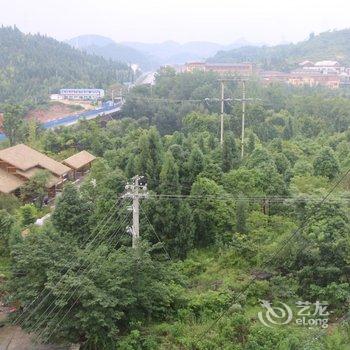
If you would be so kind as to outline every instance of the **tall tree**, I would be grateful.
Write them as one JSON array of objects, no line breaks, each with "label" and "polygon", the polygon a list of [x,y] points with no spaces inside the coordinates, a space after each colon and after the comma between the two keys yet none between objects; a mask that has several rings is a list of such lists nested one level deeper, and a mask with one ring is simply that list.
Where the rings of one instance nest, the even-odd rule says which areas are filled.
[{"label": "tall tree", "polygon": [[315,159],[313,164],[314,170],[315,175],[322,176],[329,178],[331,180],[335,178],[338,174],[340,170],[338,161],[337,160],[334,155],[334,154],[330,148],[325,148],[321,150],[321,151]]},{"label": "tall tree", "polygon": [[236,228],[237,232],[242,233],[246,233],[247,231],[247,203],[244,199],[240,197],[237,202],[236,211]]},{"label": "tall tree", "polygon": [[163,155],[163,150],[161,141],[160,136],[156,128],[152,127],[141,136],[139,140],[139,167],[140,175],[145,175],[147,178],[147,182],[151,190],[152,189],[157,189],[159,182],[159,177],[161,169],[161,163]]},{"label": "tall tree", "polygon": [[203,154],[197,145],[192,150],[187,164],[188,176],[187,175],[189,184],[192,184],[195,180],[198,174],[199,175],[204,169],[205,163]]},{"label": "tall tree", "polygon": [[14,145],[23,139],[24,135],[23,136],[24,129],[23,131],[24,119],[24,112],[23,108],[19,105],[5,105],[4,110],[3,122],[3,126],[4,132],[9,139],[10,145]]},{"label": "tall tree", "polygon": [[171,152],[168,151],[165,156],[164,161],[160,174],[160,185],[159,189],[161,193],[170,194],[170,193],[175,194],[180,194],[179,173],[179,168]]},{"label": "tall tree", "polygon": [[222,150],[222,168],[223,172],[228,172],[238,164],[238,152],[236,144],[233,133],[232,132],[228,132],[225,136],[223,145]]},{"label": "tall tree", "polygon": [[76,187],[72,184],[67,184],[64,189],[61,196],[57,198],[55,209],[52,215],[52,222],[57,231],[62,235],[72,235],[82,239],[87,238],[89,233],[89,220],[91,207],[80,195]]},{"label": "tall tree", "polygon": [[40,208],[42,207],[44,198],[47,194],[47,185],[51,175],[48,171],[43,170],[38,172],[31,178],[25,184],[21,189],[21,195],[22,199],[26,200],[31,199],[29,200],[34,200],[37,207]]}]

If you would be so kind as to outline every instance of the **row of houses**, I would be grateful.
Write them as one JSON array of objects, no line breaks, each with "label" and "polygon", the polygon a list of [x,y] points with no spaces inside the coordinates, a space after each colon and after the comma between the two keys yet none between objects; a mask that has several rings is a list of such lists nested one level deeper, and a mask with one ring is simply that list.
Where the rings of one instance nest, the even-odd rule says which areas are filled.
[{"label": "row of houses", "polygon": [[55,195],[57,191],[61,189],[63,185],[66,181],[76,179],[90,169],[92,163],[96,158],[91,154],[85,151],[80,152],[68,158],[61,162],[59,162],[36,150],[24,144],[19,144],[15,146],[0,150],[0,193],[5,194],[13,194],[19,196],[21,192],[21,188],[34,176],[40,171],[45,170],[50,174],[46,185],[48,194],[51,197]]},{"label": "row of houses", "polygon": [[196,62],[186,63],[186,64],[182,70],[184,72],[189,72],[191,73],[195,71],[213,72],[218,73],[222,75],[234,75],[246,77],[250,77],[256,73],[256,69],[254,63],[216,63]]},{"label": "row of houses", "polygon": [[321,61],[314,63],[310,61],[304,61],[299,64],[299,68],[290,72],[270,71],[258,70],[253,63],[217,63],[195,62],[187,63],[182,70],[184,72],[192,72],[197,71],[214,72],[224,76],[229,76],[250,77],[254,76],[260,78],[264,84],[268,84],[276,82],[281,82],[296,86],[308,86],[312,87],[319,86],[323,86],[332,89],[336,89],[343,85],[350,85],[350,68],[343,67],[336,61]]}]

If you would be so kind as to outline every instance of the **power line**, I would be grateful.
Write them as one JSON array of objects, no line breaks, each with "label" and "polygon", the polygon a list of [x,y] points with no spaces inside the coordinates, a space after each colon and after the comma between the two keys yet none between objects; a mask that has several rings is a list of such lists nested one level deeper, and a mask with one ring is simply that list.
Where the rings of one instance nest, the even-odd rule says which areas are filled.
[{"label": "power line", "polygon": [[[83,243],[87,243],[95,232],[99,229],[100,229],[102,223],[102,227],[98,234],[89,242],[85,248],[89,248],[97,237],[102,231],[108,223],[108,222],[112,216],[111,215],[111,214],[115,207],[117,210],[118,201],[121,201],[121,198],[118,198],[118,199],[113,205],[108,212],[93,231],[92,231],[88,237]],[[26,311],[26,308],[30,307],[34,302],[38,300],[45,290],[45,287],[38,295],[29,305],[24,308],[21,314],[17,317],[13,323],[14,324],[16,324],[20,319]],[[63,266],[63,268],[67,268],[73,261],[73,259],[71,259],[67,264]],[[68,273],[71,269],[70,267],[66,273]],[[49,296],[47,295],[46,295],[45,299]],[[64,275],[62,275],[61,279],[62,279]],[[57,282],[60,283],[60,281]]]},{"label": "power line", "polygon": [[[278,255],[282,252],[285,247],[291,243],[293,239],[297,237],[305,227],[311,219],[319,210],[328,198],[333,192],[348,175],[350,172],[350,167],[340,178],[334,185],[330,190],[322,199],[314,209],[302,222],[299,226],[283,243],[281,248],[275,252],[271,258],[266,261],[264,265],[271,262],[275,260]],[[246,292],[249,287],[254,283],[257,278],[256,276],[250,280],[242,291],[237,294],[230,303],[229,307],[225,310],[211,323],[209,327],[204,330],[204,331],[197,335],[195,339],[197,339],[208,334],[211,329],[219,322],[221,318],[227,314],[232,306],[240,296],[242,296],[244,292]],[[308,245],[304,245],[298,252],[298,254],[304,251],[307,246]]]},{"label": "power line", "polygon": [[[76,286],[72,293],[71,291],[74,286],[68,287],[68,291],[63,291],[58,294],[58,298],[51,302],[51,303],[46,309],[41,316],[32,329],[35,334],[50,316],[51,314],[55,313],[54,319],[63,309],[65,305],[59,306],[58,302],[62,302],[68,303],[76,292],[80,286]],[[90,261],[82,270],[81,268],[75,273],[80,274],[80,279],[83,275],[87,275],[93,268],[94,261]],[[123,221],[123,222],[118,225],[118,229],[110,237],[105,244],[109,245],[120,231],[126,223],[128,216],[126,216]],[[75,301],[69,310],[63,317],[59,322],[54,329],[51,334],[56,330],[59,325],[71,310],[76,303]],[[48,325],[38,334],[38,340],[50,326]],[[70,294],[67,300],[63,299],[65,294]],[[117,243],[119,243],[121,236],[119,236]],[[49,313],[49,311],[52,305],[54,306]],[[94,252],[93,250],[88,256],[93,254]],[[100,242],[100,246],[104,243]],[[42,319],[45,314],[46,312],[46,316]],[[83,293],[81,292],[79,296]],[[50,335],[47,339],[49,339]]]},{"label": "power line", "polygon": [[163,243],[160,237],[156,231],[154,227],[150,221],[147,215],[144,210],[143,210],[141,206],[140,208],[146,219],[148,223],[158,240],[162,245],[162,247],[169,260],[171,260],[171,257],[165,246],[164,241]]},{"label": "power line", "polygon": [[[25,307],[23,311],[16,319],[13,324],[17,325],[17,323],[21,318],[29,307],[35,303],[45,291],[45,287],[39,294],[29,305]],[[90,247],[97,237],[102,231],[109,221],[109,218],[106,222],[105,220],[101,229],[98,234],[94,237],[92,241],[90,241],[86,248]],[[42,300],[37,306],[28,316],[29,319],[31,316],[42,303],[47,299],[50,294],[50,292],[48,292],[44,298]],[[62,281],[64,277],[68,272],[72,270],[72,268],[69,268],[61,277],[61,278],[57,283],[57,285]],[[64,267],[68,267],[73,261],[75,259],[71,259]],[[91,237],[91,236],[95,231],[92,232],[89,237]],[[113,210],[114,206],[113,206],[110,211],[110,212]],[[116,207],[117,203],[115,203]]]}]

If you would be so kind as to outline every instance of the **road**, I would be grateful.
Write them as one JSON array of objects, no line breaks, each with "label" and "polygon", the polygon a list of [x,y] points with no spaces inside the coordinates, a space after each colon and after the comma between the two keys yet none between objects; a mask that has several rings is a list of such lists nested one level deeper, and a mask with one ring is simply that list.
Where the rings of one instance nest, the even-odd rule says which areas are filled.
[{"label": "road", "polygon": [[[45,129],[51,129],[56,128],[60,126],[67,126],[75,124],[80,120],[88,120],[93,119],[99,116],[102,116],[112,114],[121,110],[122,102],[119,102],[113,106],[105,104],[100,108],[94,110],[90,110],[79,114],[71,115],[63,117],[62,118],[47,122],[42,124]],[[5,135],[0,133],[0,142],[6,139]]]},{"label": "road", "polygon": [[147,72],[143,74],[136,80],[135,85],[145,85],[147,84],[154,85],[155,81],[155,73],[157,72]]}]

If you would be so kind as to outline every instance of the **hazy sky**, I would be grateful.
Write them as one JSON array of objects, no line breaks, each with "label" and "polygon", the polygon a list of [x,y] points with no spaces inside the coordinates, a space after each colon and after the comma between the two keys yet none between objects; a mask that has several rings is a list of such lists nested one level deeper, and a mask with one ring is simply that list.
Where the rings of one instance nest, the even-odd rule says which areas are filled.
[{"label": "hazy sky", "polygon": [[131,41],[158,42],[166,40],[173,40],[182,42],[200,40],[229,43],[243,37],[250,41],[257,42],[277,43],[283,40],[292,41],[297,41],[305,39],[311,31],[318,32],[333,29],[340,29],[350,27],[350,0],[183,0],[55,0],[0,0],[0,24],[11,25],[16,24],[22,31],[34,33],[38,32],[52,36],[60,40],[68,39],[81,34],[98,34],[110,37],[117,41]]}]

